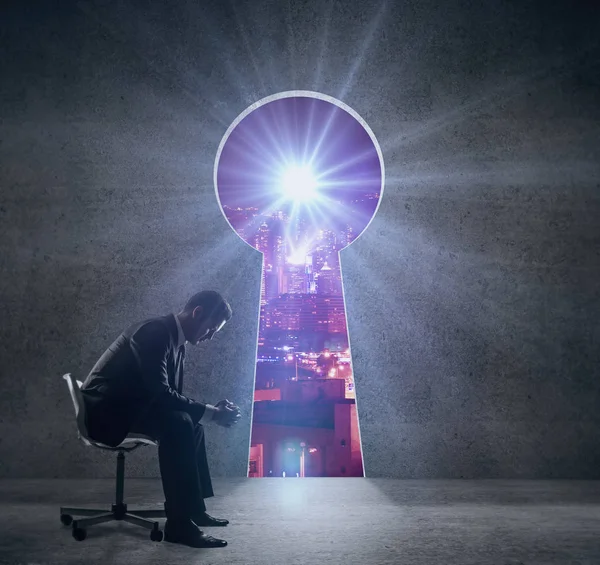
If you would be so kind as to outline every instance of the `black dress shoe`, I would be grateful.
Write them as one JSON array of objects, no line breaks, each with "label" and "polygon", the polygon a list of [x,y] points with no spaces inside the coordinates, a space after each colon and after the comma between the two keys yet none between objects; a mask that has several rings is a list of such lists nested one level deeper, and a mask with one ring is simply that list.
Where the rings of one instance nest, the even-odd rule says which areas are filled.
[{"label": "black dress shoe", "polygon": [[165,541],[185,545],[196,548],[217,547],[226,547],[227,541],[210,536],[205,534],[200,530],[196,526],[191,520],[180,522],[174,522],[167,520],[164,530],[164,537]]},{"label": "black dress shoe", "polygon": [[215,518],[204,512],[204,513],[194,517],[192,517],[193,522],[199,527],[223,527],[228,525],[229,521],[226,519]]}]

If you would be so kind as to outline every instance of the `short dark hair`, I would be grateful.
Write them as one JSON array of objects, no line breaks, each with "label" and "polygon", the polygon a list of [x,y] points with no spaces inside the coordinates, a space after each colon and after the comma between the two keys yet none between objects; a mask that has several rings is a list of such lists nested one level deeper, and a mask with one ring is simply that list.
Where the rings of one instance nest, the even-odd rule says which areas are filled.
[{"label": "short dark hair", "polygon": [[232,316],[232,310],[229,304],[220,293],[210,290],[206,290],[195,294],[187,302],[183,310],[184,312],[189,313],[199,306],[203,307],[203,314],[211,320],[215,321],[220,320],[229,321]]}]

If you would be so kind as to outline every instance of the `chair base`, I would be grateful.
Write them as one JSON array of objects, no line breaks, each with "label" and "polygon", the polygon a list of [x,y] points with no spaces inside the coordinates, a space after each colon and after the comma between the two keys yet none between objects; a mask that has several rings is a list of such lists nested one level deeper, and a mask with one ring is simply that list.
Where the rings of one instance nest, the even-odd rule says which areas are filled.
[{"label": "chair base", "polygon": [[[160,542],[163,538],[163,533],[160,529],[159,523],[147,518],[165,518],[165,510],[152,510],[148,509],[132,510],[128,511],[127,504],[124,503],[112,504],[110,512],[104,509],[60,507],[60,518],[62,523],[67,526],[72,525],[73,537],[79,541],[83,541],[87,535],[86,528],[88,526],[113,521],[125,521],[145,528],[151,530],[150,535],[150,540]],[[73,516],[89,516],[81,519],[74,519]]]}]

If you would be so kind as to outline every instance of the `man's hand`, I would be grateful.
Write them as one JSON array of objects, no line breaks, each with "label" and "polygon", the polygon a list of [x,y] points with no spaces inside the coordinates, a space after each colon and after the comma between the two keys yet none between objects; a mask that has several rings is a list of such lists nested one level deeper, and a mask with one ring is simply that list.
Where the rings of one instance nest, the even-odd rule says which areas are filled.
[{"label": "man's hand", "polygon": [[216,402],[215,407],[220,408],[218,407],[224,406],[228,406],[229,408],[238,409],[237,405],[236,405],[232,403],[228,400],[226,399],[222,399],[224,400],[220,400],[217,404]]},{"label": "man's hand", "polygon": [[212,420],[217,424],[223,427],[230,427],[239,421],[241,414],[239,408],[236,406],[224,403],[228,401],[221,401],[216,405],[217,411]]}]

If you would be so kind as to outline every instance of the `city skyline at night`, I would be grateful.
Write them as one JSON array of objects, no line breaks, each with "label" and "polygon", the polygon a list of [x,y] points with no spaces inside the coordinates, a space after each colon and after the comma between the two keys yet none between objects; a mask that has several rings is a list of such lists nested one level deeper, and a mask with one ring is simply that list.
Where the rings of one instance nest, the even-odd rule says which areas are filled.
[{"label": "city skyline at night", "polygon": [[[232,225],[243,239],[264,254],[261,287],[261,301],[257,363],[269,365],[280,361],[285,362],[291,355],[298,356],[302,374],[312,378],[343,377],[346,384],[346,398],[354,398],[354,384],[350,361],[339,255],[339,251],[351,243],[357,235],[351,224],[337,231],[323,229],[310,231],[307,223],[295,222],[283,211],[276,211],[270,216],[260,216],[255,209],[234,209],[224,207]],[[316,363],[317,353],[324,350],[330,353],[334,359],[340,359],[338,366],[326,372]],[[263,379],[257,378],[256,388],[267,387]],[[259,378],[266,370],[262,366],[257,371]]]}]

